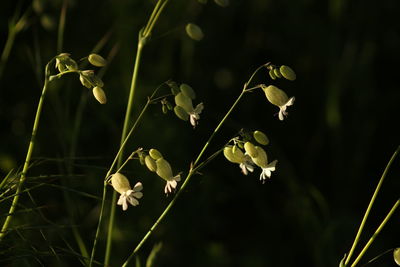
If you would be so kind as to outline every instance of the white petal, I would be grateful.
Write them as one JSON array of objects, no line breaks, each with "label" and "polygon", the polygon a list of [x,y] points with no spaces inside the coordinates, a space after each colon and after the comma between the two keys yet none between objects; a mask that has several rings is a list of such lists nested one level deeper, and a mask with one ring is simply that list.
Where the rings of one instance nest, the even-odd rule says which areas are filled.
[{"label": "white petal", "polygon": [[142,190],[143,188],[143,186],[141,182],[137,182],[139,183],[136,183],[133,189],[133,190],[137,192]]},{"label": "white petal", "polygon": [[128,197],[128,199],[127,199],[131,205],[135,206],[139,205],[139,204],[138,200],[133,197]]},{"label": "white petal", "polygon": [[136,198],[139,199],[143,197],[143,193],[141,192],[135,192],[130,195]]}]

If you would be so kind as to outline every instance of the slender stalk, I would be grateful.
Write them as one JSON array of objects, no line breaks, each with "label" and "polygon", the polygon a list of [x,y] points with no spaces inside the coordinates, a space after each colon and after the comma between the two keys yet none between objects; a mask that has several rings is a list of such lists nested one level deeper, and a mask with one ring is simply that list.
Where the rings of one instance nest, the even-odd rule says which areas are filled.
[{"label": "slender stalk", "polygon": [[393,154],[386,167],[385,168],[383,173],[376,188],[368,206],[361,223],[353,243],[345,262],[345,266],[347,266],[351,258],[358,243],[362,232],[371,209],[379,192],[384,180],[391,165],[394,160],[399,152],[400,152],[400,145]]},{"label": "slender stalk", "polygon": [[142,246],[165,217],[174,205],[186,187],[194,173],[201,158],[214,137],[237,105],[243,96],[247,92],[247,88],[254,76],[264,65],[262,65],[254,71],[247,83],[245,83],[242,91],[220,122],[214,130],[200,152],[192,166],[190,168],[189,172],[184,181],[182,185],[176,193],[171,201],[150,229],[138,244],[122,266],[126,267],[131,260],[135,256]]},{"label": "slender stalk", "polygon": [[31,137],[24,165],[19,179],[18,184],[15,195],[14,194],[13,200],[6,218],[1,229],[0,236],[0,242],[7,233],[8,228],[11,222],[16,208],[18,204],[19,199],[24,183],[26,179],[26,174],[28,170],[30,163],[31,157],[35,146],[36,136],[39,125],[43,105],[48,87],[49,81],[49,67],[51,60],[46,66],[45,75],[45,79],[44,84],[36,112],[35,118],[31,135]]},{"label": "slender stalk", "polygon": [[57,46],[57,53],[59,54],[62,52],[63,48],[63,43],[64,33],[65,27],[66,15],[68,4],[68,0],[64,0],[60,15],[59,23],[58,27]]},{"label": "slender stalk", "polygon": [[352,267],[356,266],[367,250],[374,241],[383,228],[389,220],[393,214],[400,204],[400,199],[398,199],[393,206],[389,212],[379,226],[375,232],[364,247],[360,253],[354,261],[351,266]]},{"label": "slender stalk", "polygon": [[[147,41],[150,35],[155,23],[158,19],[161,12],[164,9],[165,5],[168,1],[159,0],[152,13],[145,29],[145,31],[140,31],[135,62],[132,77],[129,96],[127,106],[121,138],[121,145],[126,138],[131,118],[131,110],[132,110],[135,93],[137,86],[137,82],[138,72],[140,65],[143,48]],[[117,192],[113,191],[108,229],[106,246],[105,257],[104,261],[105,265],[109,265],[112,243],[112,239],[114,226],[116,206],[115,204],[117,197]],[[123,157],[123,148],[119,155],[118,163],[118,167],[121,165]]]}]

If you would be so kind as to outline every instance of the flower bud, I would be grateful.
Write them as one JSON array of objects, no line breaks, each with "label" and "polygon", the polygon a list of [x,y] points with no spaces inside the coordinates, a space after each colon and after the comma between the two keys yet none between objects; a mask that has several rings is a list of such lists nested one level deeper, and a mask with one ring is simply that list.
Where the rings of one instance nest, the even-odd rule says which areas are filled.
[{"label": "flower bud", "polygon": [[248,155],[253,158],[257,156],[258,155],[257,152],[256,148],[252,143],[248,142],[246,142],[244,146],[245,150]]},{"label": "flower bud", "polygon": [[166,84],[170,87],[171,91],[171,93],[174,95],[178,95],[176,94],[180,93],[180,90],[176,82],[171,80],[167,81]]},{"label": "flower bud", "polygon": [[119,173],[116,173],[112,175],[111,179],[111,183],[114,189],[115,190],[119,193],[122,194],[131,189],[129,181],[123,174]]},{"label": "flower bud", "polygon": [[194,40],[199,41],[203,39],[204,35],[200,27],[195,24],[191,23],[188,23],[185,28],[186,32],[190,38]]},{"label": "flower bud", "polygon": [[191,86],[188,85],[183,83],[183,84],[180,85],[180,89],[183,94],[188,97],[192,99],[195,99],[196,97],[196,95],[194,91]]},{"label": "flower bud", "polygon": [[278,78],[282,78],[282,76],[279,70],[280,69],[275,68],[273,69],[274,75]]},{"label": "flower bud", "polygon": [[283,77],[287,79],[287,80],[294,81],[296,78],[296,73],[289,67],[285,65],[282,65],[279,70]]},{"label": "flower bud", "polygon": [[285,92],[273,85],[270,85],[266,87],[264,86],[262,87],[269,102],[277,106],[284,106],[288,101],[289,100],[288,97]]},{"label": "flower bud", "polygon": [[175,101],[176,105],[181,106],[186,112],[190,112],[193,111],[193,106],[191,98],[187,96],[181,92],[175,96]]},{"label": "flower bud", "polygon": [[231,162],[234,163],[242,163],[244,155],[242,151],[238,148],[236,147],[235,152],[233,148],[236,146],[227,146],[226,146],[223,151],[223,153],[226,159]]},{"label": "flower bud", "polygon": [[164,179],[168,181],[172,179],[173,178],[172,171],[170,164],[163,158],[160,158],[156,160],[156,164],[157,168],[156,171],[157,175]]},{"label": "flower bud", "polygon": [[155,161],[151,156],[147,155],[145,158],[145,164],[148,169],[153,172],[155,172],[157,168],[157,166]]},{"label": "flower bud", "polygon": [[178,118],[183,119],[181,120],[187,121],[189,118],[189,114],[180,106],[178,105],[174,107],[174,111]]},{"label": "flower bud", "polygon": [[277,78],[275,74],[274,73],[274,69],[270,69],[269,71],[269,75],[271,78],[271,79],[275,80]]},{"label": "flower bud", "polygon": [[394,248],[393,254],[394,260],[397,265],[400,266],[400,248],[396,248],[395,250]]},{"label": "flower bud", "polygon": [[104,83],[98,76],[94,75],[90,78],[92,78],[92,80],[96,86],[103,87],[104,85]]},{"label": "flower bud", "polygon": [[156,149],[150,149],[149,153],[150,157],[154,159],[155,160],[162,158],[163,158],[162,154]]},{"label": "flower bud", "polygon": [[94,87],[92,91],[95,98],[100,104],[105,104],[107,101],[106,95],[102,88],[97,86],[95,87]]},{"label": "flower bud", "polygon": [[93,65],[98,67],[102,67],[106,65],[107,63],[107,61],[101,56],[97,54],[90,54],[88,57],[88,61]]},{"label": "flower bud", "polygon": [[267,145],[269,143],[269,139],[268,138],[263,132],[259,131],[255,131],[253,134],[254,139],[260,144],[263,145]]},{"label": "flower bud", "polygon": [[79,77],[79,81],[80,79],[81,84],[87,88],[92,88],[92,84],[89,81],[88,77],[82,74],[82,71]]}]

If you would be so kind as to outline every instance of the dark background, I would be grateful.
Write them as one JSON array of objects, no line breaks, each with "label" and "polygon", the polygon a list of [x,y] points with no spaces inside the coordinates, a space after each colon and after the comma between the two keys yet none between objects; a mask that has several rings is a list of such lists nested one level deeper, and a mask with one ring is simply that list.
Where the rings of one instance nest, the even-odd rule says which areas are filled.
[{"label": "dark background", "polygon": [[[258,66],[267,62],[290,65],[297,73],[297,81],[271,81],[264,70],[255,77],[255,83],[275,84],[297,99],[295,105],[289,108],[289,117],[281,123],[274,115],[278,109],[269,103],[261,91],[246,95],[210,146],[207,156],[219,149],[242,128],[265,131],[271,142],[266,149],[270,159],[278,159],[279,163],[270,181],[260,184],[258,173],[242,176],[238,167],[219,156],[195,177],[176,205],[139,254],[143,263],[155,242],[164,242],[155,266],[338,266],[340,260],[349,249],[375,187],[390,157],[399,144],[398,116],[400,44],[399,1],[313,0],[281,1],[231,1],[230,7],[222,8],[210,0],[205,6],[192,1],[170,1],[155,27],[152,38],[144,50],[133,117],[137,116],[147,97],[158,86],[169,79],[190,84],[198,95],[195,104],[201,101],[205,106],[199,125],[195,130],[172,114],[163,115],[159,105],[150,108],[127,150],[158,148],[176,171],[186,172],[215,127],[239,94],[244,83]],[[133,67],[138,32],[146,23],[156,1],[92,1],[69,1],[62,52],[68,52],[76,60],[88,55],[102,38],[106,41],[99,54],[107,56],[114,47],[118,49],[103,75],[108,101],[106,105],[98,104],[87,89],[81,86],[76,76],[71,75],[52,84],[44,109],[33,159],[36,165],[29,170],[27,188],[32,189],[21,198],[18,217],[13,221],[14,230],[3,243],[0,264],[8,266],[72,266],[78,263],[75,253],[79,253],[71,228],[76,225],[90,251],[96,225],[100,200],[86,196],[83,192],[101,198],[103,178],[118,148]],[[30,12],[26,28],[17,35],[0,82],[0,159],[2,175],[23,164],[43,80],[45,63],[61,51],[57,51],[57,27],[62,1],[43,1],[43,13]],[[144,185],[144,196],[140,205],[125,212],[117,210],[112,266],[120,266],[172,198],[163,194],[164,182],[134,161],[124,169],[132,184],[140,179]],[[388,175],[367,223],[361,244],[366,242],[399,196],[399,163],[397,159]],[[362,262],[400,245],[399,215],[397,211],[368,252]],[[8,22],[19,8],[23,12],[31,8],[30,1],[4,1],[0,10],[0,47],[4,48]],[[197,23],[206,34],[201,42],[192,41],[185,33],[184,28],[187,22]],[[389,252],[370,266],[395,266]],[[53,28],[43,25],[45,15],[54,18]],[[6,214],[10,201],[1,202],[1,213]],[[103,238],[96,257],[101,260],[105,242]]]}]

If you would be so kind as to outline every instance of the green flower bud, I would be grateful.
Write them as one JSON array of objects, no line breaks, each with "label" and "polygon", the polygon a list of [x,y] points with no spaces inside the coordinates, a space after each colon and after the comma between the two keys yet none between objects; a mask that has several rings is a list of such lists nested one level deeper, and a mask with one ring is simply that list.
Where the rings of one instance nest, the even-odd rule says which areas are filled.
[{"label": "green flower bud", "polygon": [[282,76],[279,70],[280,69],[274,68],[273,71],[276,77],[278,78],[282,78]]},{"label": "green flower bud", "polygon": [[165,104],[168,109],[169,110],[173,110],[173,108],[172,104],[168,101],[166,101]]},{"label": "green flower bud", "polygon": [[150,149],[149,154],[151,157],[152,158],[155,160],[162,158],[163,158],[162,154],[156,149]]},{"label": "green flower bud", "polygon": [[277,106],[284,106],[288,101],[289,100],[288,97],[285,92],[273,85],[270,85],[266,87],[262,87],[269,102]]},{"label": "green flower bud", "polygon": [[168,109],[166,105],[162,105],[162,110],[163,114],[166,114],[168,111]]},{"label": "green flower bud", "polygon": [[156,172],[157,166],[155,161],[151,156],[147,155],[145,158],[145,164],[148,169],[153,172]]},{"label": "green flower bud", "polygon": [[92,77],[94,76],[94,71],[92,70],[85,70],[80,72],[80,76],[79,78],[82,85],[88,88],[91,88],[95,86],[92,81]]},{"label": "green flower bud", "polygon": [[255,131],[253,134],[254,139],[260,144],[263,145],[267,145],[269,143],[269,139],[268,138],[263,132],[259,131]]},{"label": "green flower bud", "polygon": [[131,189],[129,181],[123,174],[119,173],[116,173],[112,175],[111,180],[111,184],[116,191],[121,194]]},{"label": "green flower bud", "polygon": [[275,80],[277,78],[275,74],[274,73],[274,69],[270,69],[269,71],[269,75],[271,78],[271,79]]},{"label": "green flower bud", "polygon": [[170,87],[171,91],[171,92],[173,95],[177,95],[179,92],[180,94],[180,90],[176,82],[174,81],[170,80],[166,82],[169,87]]},{"label": "green flower bud", "polygon": [[244,160],[245,155],[244,154],[240,149],[235,146],[226,146],[223,151],[223,153],[226,159],[231,162],[234,163],[242,163]]},{"label": "green flower bud", "polygon": [[258,166],[262,168],[266,168],[268,164],[268,160],[267,155],[264,149],[258,146],[255,146],[256,152],[257,150],[257,155],[256,157],[252,157],[253,162]]},{"label": "green flower bud", "polygon": [[287,80],[294,81],[296,78],[296,73],[289,67],[285,65],[282,65],[279,70],[283,77],[287,79]]},{"label": "green flower bud", "polygon": [[216,4],[222,7],[226,7],[229,6],[229,0],[214,0]]},{"label": "green flower bud", "polygon": [[106,95],[102,88],[97,86],[95,87],[94,87],[92,91],[95,98],[100,104],[105,104],[107,101]]},{"label": "green flower bud", "polygon": [[394,248],[393,254],[394,260],[397,265],[400,266],[400,248],[396,248],[395,250]]},{"label": "green flower bud", "polygon": [[175,101],[176,105],[180,106],[181,107],[187,112],[189,112],[193,111],[193,106],[191,98],[185,95],[181,92],[175,96]]},{"label": "green flower bud", "polygon": [[96,86],[103,87],[104,85],[104,83],[98,76],[94,75],[91,77],[93,82]]},{"label": "green flower bud", "polygon": [[190,38],[194,40],[199,41],[203,39],[204,35],[200,27],[195,24],[191,23],[188,23],[185,28],[186,32]]},{"label": "green flower bud", "polygon": [[174,111],[177,117],[185,121],[187,121],[189,119],[189,115],[182,107],[177,105],[177,106],[174,107]]},{"label": "green flower bud", "polygon": [[93,65],[98,67],[102,67],[106,65],[107,63],[107,61],[101,56],[97,54],[90,54],[88,57],[88,61]]},{"label": "green flower bud", "polygon": [[164,179],[165,180],[169,181],[173,179],[172,170],[170,164],[164,158],[160,158],[156,160],[156,164],[157,168],[156,171],[157,175]]},{"label": "green flower bud", "polygon": [[257,156],[257,151],[255,146],[250,142],[246,142],[244,146],[245,150],[248,155],[253,158]]},{"label": "green flower bud", "polygon": [[188,85],[183,83],[183,84],[180,85],[180,89],[183,94],[188,97],[192,99],[195,99],[196,97],[196,95],[193,89]]}]

